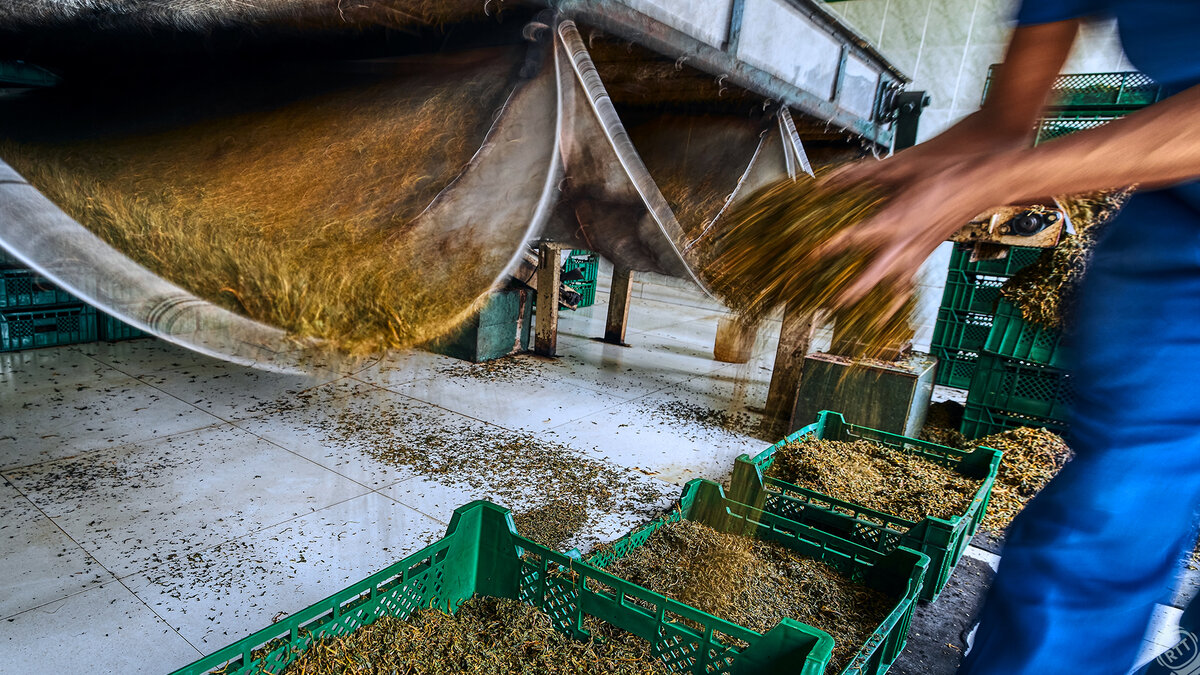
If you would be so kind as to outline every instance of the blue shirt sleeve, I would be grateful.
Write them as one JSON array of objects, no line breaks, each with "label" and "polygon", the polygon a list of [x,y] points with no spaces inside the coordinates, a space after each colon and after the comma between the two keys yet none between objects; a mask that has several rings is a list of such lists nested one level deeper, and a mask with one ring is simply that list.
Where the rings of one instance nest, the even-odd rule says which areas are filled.
[{"label": "blue shirt sleeve", "polygon": [[1024,25],[1047,23],[1103,13],[1105,9],[1105,2],[1098,0],[1023,0],[1016,18],[1019,24]]}]

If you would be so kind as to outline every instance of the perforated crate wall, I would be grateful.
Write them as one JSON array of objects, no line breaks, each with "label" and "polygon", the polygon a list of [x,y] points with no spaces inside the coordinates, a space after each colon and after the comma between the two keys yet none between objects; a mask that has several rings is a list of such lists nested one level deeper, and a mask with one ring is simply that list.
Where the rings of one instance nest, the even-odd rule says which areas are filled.
[{"label": "perforated crate wall", "polygon": [[28,309],[70,304],[78,304],[80,301],[62,290],[43,277],[31,270],[20,268],[0,268],[0,310]]},{"label": "perforated crate wall", "polygon": [[121,321],[102,312],[99,312],[98,339],[104,341],[113,342],[146,337],[148,334]]},{"label": "perforated crate wall", "polygon": [[56,308],[0,312],[0,352],[66,345],[95,341],[97,337],[97,327],[96,312],[91,306],[76,305]]},{"label": "perforated crate wall", "polygon": [[[418,609],[429,607],[452,612],[474,595],[516,599],[546,612],[555,628],[584,639],[583,619],[590,616],[647,640],[654,655],[675,672],[691,675],[738,675],[785,670],[804,675],[822,675],[831,656],[832,640],[827,634],[789,619],[762,635],[642,588],[570,556],[543,547],[516,534],[509,510],[479,500],[456,510],[444,538],[381,571],[177,671],[174,675],[202,675],[219,668],[228,675],[277,675],[320,638],[344,635],[386,615],[405,619]],[[871,654],[887,652],[893,627],[906,634],[911,610],[888,625],[888,638],[869,642]],[[878,675],[878,670],[848,670],[842,672]],[[887,558],[890,563],[903,565],[904,557]],[[891,567],[877,574],[899,576]],[[918,586],[922,569],[914,568]],[[908,551],[910,564],[917,554]]]},{"label": "perforated crate wall", "polygon": [[563,273],[577,269],[582,273],[583,277],[577,281],[564,282],[564,284],[580,294],[582,298],[576,307],[581,308],[595,305],[596,287],[598,277],[599,255],[587,250],[571,250],[562,268]]},{"label": "perforated crate wall", "polygon": [[[978,448],[969,452],[847,423],[841,414],[823,410],[815,423],[797,431],[753,457],[744,454],[736,459],[729,494],[735,500],[813,527],[877,551],[886,552],[904,546],[925,554],[931,559],[921,598],[931,601],[936,599],[948,581],[963,552],[983,519],[1002,455],[992,448]],[[929,517],[918,521],[909,520],[827,494],[764,475],[782,448],[807,436],[838,441],[864,440],[925,457],[982,482],[971,502],[962,513],[947,519]]]},{"label": "perforated crate wall", "polygon": [[1002,299],[998,305],[993,324],[984,348],[988,353],[1033,364],[1046,365],[1056,368],[1065,368],[1069,357],[1063,342],[1063,336],[1060,330],[1042,327],[1025,320],[1019,309]]},{"label": "perforated crate wall", "polygon": [[[602,568],[642,546],[659,530],[681,520],[693,520],[717,530],[775,542],[793,551],[831,566],[848,579],[882,592],[896,603],[888,616],[859,649],[852,662],[841,671],[842,675],[883,675],[903,649],[912,615],[930,564],[928,557],[909,548],[893,547],[886,553],[860,545],[817,528],[726,497],[720,484],[705,480],[693,480],[686,485],[677,509],[632,532],[609,547],[604,547],[586,559],[589,564]],[[772,633],[787,625],[804,626],[786,618]]]},{"label": "perforated crate wall", "polygon": [[1065,422],[1045,419],[987,408],[983,406],[968,403],[965,408],[960,431],[967,439],[976,439],[1006,430],[1022,427],[1044,428],[1060,435],[1066,434],[1068,428]]},{"label": "perforated crate wall", "polygon": [[951,350],[935,346],[930,351],[938,360],[935,384],[962,389],[968,389],[973,377],[978,356],[978,352],[961,350]]},{"label": "perforated crate wall", "polygon": [[1095,73],[1060,75],[1053,85],[1053,105],[1066,108],[1097,107],[1119,108],[1142,107],[1156,102],[1165,96],[1163,88],[1147,75],[1133,71]]},{"label": "perforated crate wall", "polygon": [[[1124,114],[1161,100],[1168,94],[1163,87],[1144,74],[1134,71],[1118,71],[1114,72],[1060,75],[1052,85],[1051,107],[1057,109],[1077,110],[1088,109]],[[988,97],[998,64],[990,66],[984,87],[983,102]]]},{"label": "perforated crate wall", "polygon": [[957,311],[990,314],[994,313],[999,300],[1001,287],[1007,282],[1009,277],[957,272],[952,271],[948,274],[942,302],[942,308]]},{"label": "perforated crate wall", "polygon": [[949,271],[971,274],[980,274],[1003,277],[1011,277],[1022,269],[1035,261],[1046,249],[1027,247],[1010,247],[1004,258],[971,261],[971,247],[964,244],[955,244],[952,251],[949,267]]},{"label": "perforated crate wall", "polygon": [[1054,140],[1077,132],[1097,128],[1121,117],[1116,115],[1080,115],[1065,117],[1055,117],[1039,120],[1036,133],[1036,140],[1038,144]]},{"label": "perforated crate wall", "polygon": [[975,374],[968,395],[968,403],[993,410],[1007,413],[1060,422],[1067,420],[1074,395],[1070,374],[1063,370],[994,355],[982,353],[977,361]]},{"label": "perforated crate wall", "polygon": [[941,385],[966,389],[970,386],[978,355],[982,350],[992,329],[993,317],[989,314],[940,309],[934,331],[931,351],[939,360],[935,381]]}]

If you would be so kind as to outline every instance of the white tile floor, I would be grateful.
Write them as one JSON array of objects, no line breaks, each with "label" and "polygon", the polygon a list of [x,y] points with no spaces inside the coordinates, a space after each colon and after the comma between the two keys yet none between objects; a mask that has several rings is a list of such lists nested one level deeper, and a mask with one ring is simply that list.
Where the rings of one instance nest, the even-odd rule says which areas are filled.
[{"label": "white tile floor", "polygon": [[[605,471],[618,485],[616,501],[595,506],[584,529],[566,546],[586,548],[617,537],[679,495],[680,484],[698,476],[723,479],[737,454],[763,448],[763,441],[693,418],[673,419],[672,406],[683,404],[752,415],[764,401],[774,342],[763,340],[756,363],[735,367],[710,358],[718,311],[676,289],[663,289],[666,303],[640,288],[625,348],[591,340],[603,332],[605,305],[563,315],[558,360],[525,357],[501,379],[482,381],[459,361],[421,352],[394,355],[347,378],[324,372],[305,378],[262,373],[219,362],[150,339],[0,355],[0,638],[7,672],[168,672],[269,623],[278,612],[295,612],[441,536],[455,506],[484,497],[518,509],[544,504],[565,465]],[[434,432],[463,439],[426,455],[450,472],[432,476],[410,462],[396,463],[371,448]],[[360,435],[336,433],[349,417],[368,428]],[[500,460],[505,481],[489,480],[486,465]],[[511,450],[531,438],[539,442],[538,454]]]},{"label": "white tile floor", "polygon": [[[764,442],[695,414],[713,410],[754,420],[765,400],[778,324],[765,329],[751,364],[728,366],[710,358],[719,309],[695,293],[640,281],[637,286],[626,348],[591,340],[603,332],[604,293],[596,307],[562,315],[558,360],[524,357],[495,382],[477,378],[462,362],[422,352],[396,354],[347,377],[318,373],[309,379],[268,374],[224,364],[151,339],[0,355],[0,641],[5,673],[168,672],[270,623],[279,612],[294,612],[420,548],[443,532],[455,506],[486,497],[516,509],[538,507],[550,497],[564,465],[605,472],[619,496],[611,503],[596,505],[581,533],[566,544],[583,549],[617,537],[677,496],[681,484],[697,476],[723,480],[737,455],[762,449]],[[1146,659],[1170,645],[1175,616],[1164,609],[1159,627],[1148,636]],[[448,472],[433,475],[410,462],[393,462],[379,447],[415,452]],[[431,433],[461,439],[433,449],[413,447]],[[337,432],[348,420],[364,426],[361,435]],[[537,439],[537,453],[521,445]]]}]

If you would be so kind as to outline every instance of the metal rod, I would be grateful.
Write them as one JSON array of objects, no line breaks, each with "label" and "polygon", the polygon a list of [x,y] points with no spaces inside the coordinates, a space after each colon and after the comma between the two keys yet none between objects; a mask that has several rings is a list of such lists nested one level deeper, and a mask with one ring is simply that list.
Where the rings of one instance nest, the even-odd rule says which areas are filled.
[{"label": "metal rod", "polygon": [[534,353],[543,356],[556,356],[556,351],[559,311],[559,298],[561,267],[559,254],[561,246],[551,243],[543,243],[538,248],[536,326],[534,346]]},{"label": "metal rod", "polygon": [[604,341],[611,344],[626,345],[625,340],[629,313],[633,279],[633,271],[617,265],[614,269],[610,290]]},{"label": "metal rod", "polygon": [[791,307],[786,307],[784,313],[773,372],[765,408],[765,421],[775,426],[776,431],[789,424],[796,402],[805,359],[810,351],[813,338],[821,320],[820,313],[794,311]]}]

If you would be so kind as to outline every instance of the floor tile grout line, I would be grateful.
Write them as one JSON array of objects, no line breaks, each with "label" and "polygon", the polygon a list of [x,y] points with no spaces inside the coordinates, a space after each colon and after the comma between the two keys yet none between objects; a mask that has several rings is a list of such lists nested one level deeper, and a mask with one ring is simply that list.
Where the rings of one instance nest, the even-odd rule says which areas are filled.
[{"label": "floor tile grout line", "polygon": [[[424,382],[430,382],[440,379],[436,374],[431,376],[418,378],[399,384],[392,384],[382,385],[358,380],[376,387],[383,389],[389,392],[414,399],[428,404],[435,405],[434,403],[394,389],[391,387],[406,387]],[[594,387],[582,385],[577,385],[580,389],[584,389],[592,393],[604,394],[615,398],[619,397],[605,390],[598,384]],[[551,358],[562,358],[568,355],[565,351]]]},{"label": "floor tile grout line", "polygon": [[541,431],[556,431],[567,425],[573,424],[593,416],[620,406],[640,401],[648,397],[660,394],[669,389],[680,389],[684,384],[712,374],[737,364],[722,364],[708,373],[689,376],[675,383],[666,385],[633,398],[625,400],[620,403],[547,428]]},{"label": "floor tile grout line", "polygon": [[[516,434],[525,434],[537,439],[538,433],[547,432],[551,429],[533,430],[521,428],[515,429],[446,408],[437,404],[419,399],[397,392],[390,392],[397,395],[437,409],[454,416],[460,417],[483,425]],[[544,438],[540,440],[548,440],[582,459],[599,462],[619,471],[630,472],[634,470],[606,459],[600,458],[589,454],[585,451],[558,440]],[[645,478],[667,485],[674,485],[651,476],[645,476]],[[403,479],[385,487],[390,487],[421,476],[414,476],[407,479]],[[591,414],[596,414],[628,402],[624,401]],[[579,418],[583,419],[590,415]]]},{"label": "floor tile grout line", "polygon": [[[370,485],[363,483],[352,477],[325,465],[290,448],[280,443],[239,426],[235,422],[230,424],[240,431],[281,450],[291,454],[307,462],[347,480],[369,491],[374,489]],[[255,421],[261,421],[257,417]]]},{"label": "floor tile grout line", "polygon": [[206,430],[229,425],[218,418],[216,422],[203,426],[180,430],[163,435],[155,436],[108,446],[95,448],[78,452],[72,455],[44,460],[28,464],[0,467],[0,476],[12,483],[11,473],[18,472],[42,466],[76,459],[102,452],[124,449],[148,443],[197,433]]},{"label": "floor tile grout line", "polygon": [[[385,387],[380,387],[390,393],[426,405],[434,407],[440,410],[478,422],[516,433],[521,432],[530,432],[530,429],[522,428],[512,428],[457,411],[453,410],[435,402],[426,400],[413,395]],[[634,399],[621,399],[620,402],[585,415],[579,419],[616,406]],[[620,398],[602,391],[587,389],[589,392],[605,394],[613,398]]]},{"label": "floor tile grout line", "polygon": [[172,631],[181,639],[198,653],[199,657],[204,657],[205,653],[198,647],[189,640],[184,635],[162,616],[144,599],[140,596],[127,585],[126,585],[122,579],[117,579],[117,583],[119,584],[166,626],[166,627]]},{"label": "floor tile grout line", "polygon": [[[203,409],[194,403],[183,399],[153,383],[142,379],[154,374],[136,375],[111,364],[101,361],[93,356],[80,351],[82,355],[158,391],[164,395],[174,399],[203,413],[228,423],[232,423],[236,420],[226,418],[212,411]],[[375,366],[382,357],[374,362],[348,374],[339,374],[335,371],[328,371],[334,378],[297,391],[293,396],[298,396],[307,392],[327,386],[346,379],[353,379],[357,380],[355,376]],[[237,365],[218,359],[213,359],[216,363],[228,365]],[[372,383],[363,382],[369,386],[377,386]],[[171,374],[181,374],[170,370]],[[344,396],[354,392],[347,392]],[[265,373],[270,371],[259,371]]]},{"label": "floor tile grout line", "polygon": [[120,581],[115,573],[109,569],[97,558],[68,532],[54,519],[47,514],[42,508],[26,495],[19,486],[4,478],[7,483],[42,517],[49,521],[59,532],[76,546],[103,571],[109,575],[110,579],[92,584],[90,583],[83,588],[62,597],[10,615],[1,619],[11,618],[27,611],[51,604],[114,581]]},{"label": "floor tile grout line", "polygon": [[384,498],[394,502],[400,506],[409,509],[438,523],[444,527],[448,527],[450,521],[444,521],[435,516],[409,504],[402,502],[398,499],[382,492],[385,489],[390,489],[410,480],[412,480],[419,477],[414,477],[411,479],[407,479],[374,491],[377,494]]}]

